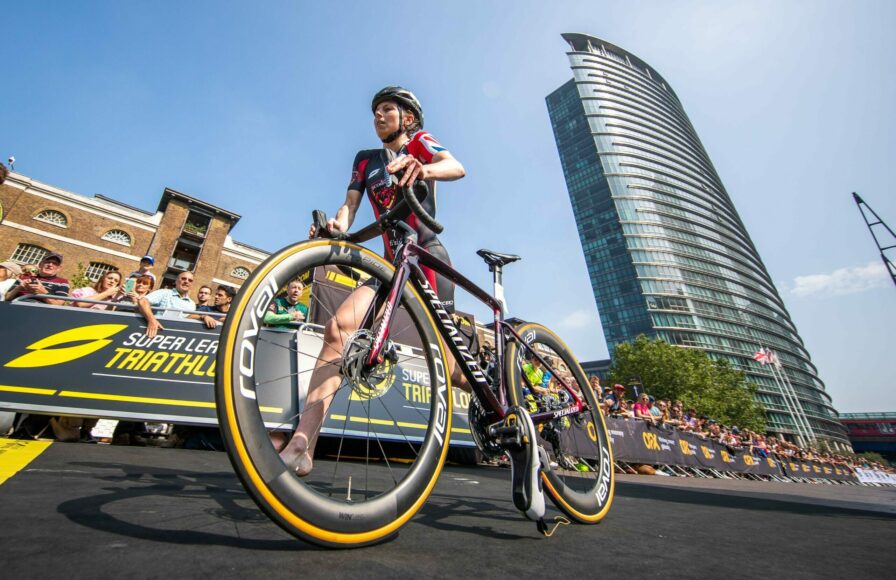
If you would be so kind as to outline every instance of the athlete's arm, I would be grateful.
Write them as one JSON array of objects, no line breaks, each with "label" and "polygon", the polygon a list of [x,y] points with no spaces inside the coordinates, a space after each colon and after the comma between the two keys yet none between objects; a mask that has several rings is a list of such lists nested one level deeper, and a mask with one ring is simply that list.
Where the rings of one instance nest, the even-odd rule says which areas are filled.
[{"label": "athlete's arm", "polygon": [[[346,194],[346,198],[344,203],[337,211],[335,218],[330,218],[326,224],[330,232],[347,232],[353,222],[362,197],[362,192],[353,189],[349,189]],[[313,239],[316,235],[316,228],[313,223],[309,229],[309,239]]]},{"label": "athlete's arm", "polygon": [[362,198],[362,194],[359,190],[348,189],[344,203],[337,211],[336,216],[328,221],[328,226],[331,231],[347,232],[353,223]]},{"label": "athlete's arm", "polygon": [[425,165],[412,155],[406,155],[393,160],[385,169],[393,174],[404,169],[405,173],[399,185],[405,186],[417,179],[443,181],[453,181],[465,177],[465,170],[461,163],[454,158],[449,151],[443,150],[434,155],[431,163]]}]

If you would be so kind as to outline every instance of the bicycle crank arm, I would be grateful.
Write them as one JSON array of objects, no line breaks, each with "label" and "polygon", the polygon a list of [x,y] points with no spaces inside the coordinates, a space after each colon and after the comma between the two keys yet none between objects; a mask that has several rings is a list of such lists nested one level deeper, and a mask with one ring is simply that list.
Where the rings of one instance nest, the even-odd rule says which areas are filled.
[{"label": "bicycle crank arm", "polygon": [[545,513],[545,500],[540,477],[542,462],[548,462],[547,453],[537,444],[537,431],[528,413],[519,406],[511,409],[505,421],[506,427],[501,428],[515,427],[519,438],[518,443],[505,446],[511,460],[512,482],[512,496],[515,507],[522,512],[524,516],[531,520],[542,521]]}]

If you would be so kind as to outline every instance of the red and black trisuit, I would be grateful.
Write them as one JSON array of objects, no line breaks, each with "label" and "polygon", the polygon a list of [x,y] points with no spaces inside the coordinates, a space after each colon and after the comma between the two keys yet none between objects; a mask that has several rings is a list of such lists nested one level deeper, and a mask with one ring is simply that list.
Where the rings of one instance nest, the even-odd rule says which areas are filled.
[{"label": "red and black trisuit", "polygon": [[[393,183],[394,177],[386,171],[386,167],[392,160],[403,155],[411,155],[424,164],[429,164],[437,153],[446,150],[433,136],[424,131],[418,131],[411,138],[397,153],[388,149],[364,150],[357,154],[354,161],[351,180],[348,189],[362,192],[366,191],[377,218],[392,207],[396,200],[397,191]],[[403,219],[418,235],[418,244],[440,260],[450,264],[450,258],[434,232],[424,225],[412,211]],[[421,267],[430,285],[436,292],[447,311],[454,312],[454,283],[426,267]],[[420,202],[430,216],[436,217],[436,204],[435,183],[428,182],[430,194]],[[401,242],[396,236],[394,231],[386,231],[383,236],[388,259],[392,259],[396,248]]]}]

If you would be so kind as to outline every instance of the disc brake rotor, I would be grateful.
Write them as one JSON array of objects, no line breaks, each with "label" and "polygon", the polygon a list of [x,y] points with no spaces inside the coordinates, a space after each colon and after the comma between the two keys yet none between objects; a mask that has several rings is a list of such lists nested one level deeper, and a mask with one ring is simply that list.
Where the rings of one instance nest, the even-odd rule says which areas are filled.
[{"label": "disc brake rotor", "polygon": [[[386,356],[382,362],[370,368],[366,362],[373,344],[373,334],[367,330],[359,330],[350,336],[346,343],[343,352],[342,372],[355,394],[362,399],[370,399],[382,395],[394,381],[396,365],[392,361],[392,357]],[[388,342],[384,351],[391,352],[391,346]]]}]

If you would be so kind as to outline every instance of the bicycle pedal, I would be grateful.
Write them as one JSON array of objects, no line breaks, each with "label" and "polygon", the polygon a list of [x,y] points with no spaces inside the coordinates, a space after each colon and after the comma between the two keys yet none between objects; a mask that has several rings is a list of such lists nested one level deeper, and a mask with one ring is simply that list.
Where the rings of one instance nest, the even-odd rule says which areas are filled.
[{"label": "bicycle pedal", "polygon": [[520,429],[518,425],[512,425],[508,426],[492,426],[488,431],[497,444],[505,447],[508,446],[520,446],[522,443],[522,438]]}]

